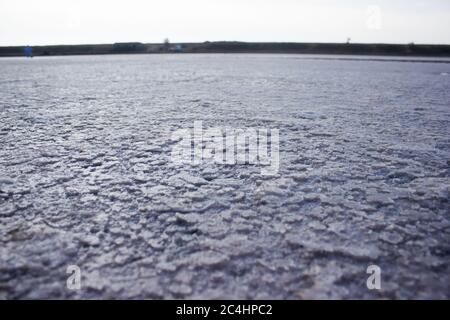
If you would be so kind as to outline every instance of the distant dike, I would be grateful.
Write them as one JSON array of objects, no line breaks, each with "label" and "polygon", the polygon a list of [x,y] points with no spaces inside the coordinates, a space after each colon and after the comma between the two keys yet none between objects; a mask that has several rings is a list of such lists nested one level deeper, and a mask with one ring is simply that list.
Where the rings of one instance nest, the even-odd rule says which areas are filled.
[{"label": "distant dike", "polygon": [[[147,44],[136,42],[108,44],[78,45],[63,45],[33,46],[33,56],[42,56],[81,55],[126,54],[178,53],[271,53],[294,54],[321,54],[344,55],[367,55],[390,56],[445,57],[450,57],[450,45],[397,44],[369,44],[347,43],[261,43],[245,42],[220,41],[220,42]],[[0,57],[24,56],[24,46],[12,46],[10,47],[0,47]]]}]

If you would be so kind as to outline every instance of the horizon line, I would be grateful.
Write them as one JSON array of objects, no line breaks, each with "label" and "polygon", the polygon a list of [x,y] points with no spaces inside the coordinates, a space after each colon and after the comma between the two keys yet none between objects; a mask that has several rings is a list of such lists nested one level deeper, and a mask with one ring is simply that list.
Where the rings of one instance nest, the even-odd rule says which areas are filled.
[{"label": "horizon line", "polygon": [[[336,44],[359,45],[406,45],[429,46],[450,46],[450,43],[424,43],[408,42],[404,43],[394,42],[325,42],[313,42],[291,41],[251,41],[229,40],[206,40],[201,42],[197,41],[170,41],[169,44],[194,44],[217,43],[231,43],[272,44]],[[10,45],[0,45],[1,48],[12,47],[25,47],[29,46],[34,47],[61,46],[73,46],[96,45],[109,45],[118,44],[137,43],[145,45],[163,45],[165,42],[153,42],[131,41],[118,41],[114,42],[108,42],[86,43],[71,43],[63,44],[65,43],[53,44],[32,44]]]}]

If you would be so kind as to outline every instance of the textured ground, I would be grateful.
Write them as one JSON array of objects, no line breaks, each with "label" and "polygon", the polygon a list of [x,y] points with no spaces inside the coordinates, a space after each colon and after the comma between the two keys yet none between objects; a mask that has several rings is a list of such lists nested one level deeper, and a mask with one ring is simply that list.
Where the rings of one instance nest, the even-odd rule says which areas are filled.
[{"label": "textured ground", "polygon": [[[0,60],[0,298],[292,298],[450,298],[450,75],[450,64],[366,61],[312,60],[294,56],[268,55],[148,55],[129,56],[72,57]],[[259,167],[251,165],[225,166],[204,163],[195,167],[170,162],[171,131],[193,127],[194,120],[203,120],[203,127],[276,128],[280,130],[280,172],[274,177],[261,176]],[[82,290],[73,291],[66,289],[66,266],[76,264],[82,271]],[[382,268],[382,291],[368,291],[366,268],[373,263]]]}]

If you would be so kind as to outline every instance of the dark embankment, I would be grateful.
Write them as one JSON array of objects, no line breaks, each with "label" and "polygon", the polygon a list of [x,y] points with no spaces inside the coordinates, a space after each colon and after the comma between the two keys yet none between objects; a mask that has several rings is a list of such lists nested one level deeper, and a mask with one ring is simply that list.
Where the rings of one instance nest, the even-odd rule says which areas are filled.
[{"label": "dark embankment", "polygon": [[[93,45],[67,45],[33,46],[33,56],[75,55],[110,54],[126,54],[161,53],[179,52],[184,53],[286,53],[319,54],[360,55],[408,56],[437,57],[450,57],[450,45],[382,44],[361,44],[331,43],[260,43],[238,42],[225,42],[184,43],[170,44],[145,44],[136,42],[130,43],[101,44]],[[0,57],[15,56],[24,56],[24,46],[15,46],[13,47],[0,47]]]}]

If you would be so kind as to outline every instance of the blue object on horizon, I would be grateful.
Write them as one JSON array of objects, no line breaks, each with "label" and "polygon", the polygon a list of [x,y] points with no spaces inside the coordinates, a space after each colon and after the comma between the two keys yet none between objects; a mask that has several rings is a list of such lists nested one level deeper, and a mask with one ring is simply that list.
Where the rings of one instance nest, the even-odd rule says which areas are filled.
[{"label": "blue object on horizon", "polygon": [[33,57],[33,50],[31,46],[26,46],[24,49],[24,53],[26,57]]}]

